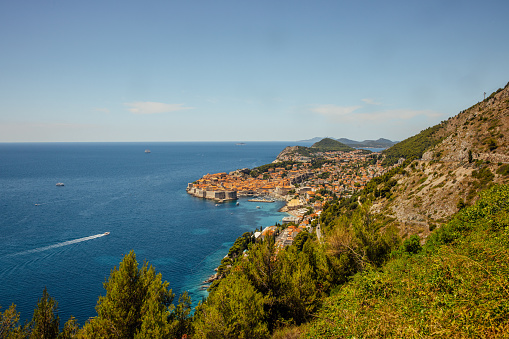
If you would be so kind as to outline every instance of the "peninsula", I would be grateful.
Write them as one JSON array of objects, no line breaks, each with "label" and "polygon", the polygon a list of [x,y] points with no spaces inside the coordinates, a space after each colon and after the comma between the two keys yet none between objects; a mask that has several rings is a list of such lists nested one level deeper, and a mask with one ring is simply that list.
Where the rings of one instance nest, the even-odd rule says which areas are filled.
[{"label": "peninsula", "polygon": [[315,212],[321,210],[325,202],[344,197],[348,197],[365,187],[366,183],[374,177],[384,174],[389,168],[382,166],[382,154],[346,147],[338,141],[325,139],[309,147],[298,146],[285,148],[271,164],[267,164],[253,169],[244,168],[228,173],[207,174],[187,186],[187,193],[200,198],[210,199],[219,202],[235,200],[241,197],[266,197],[262,199],[268,201],[275,199],[287,201],[286,211],[295,209],[310,208]]}]

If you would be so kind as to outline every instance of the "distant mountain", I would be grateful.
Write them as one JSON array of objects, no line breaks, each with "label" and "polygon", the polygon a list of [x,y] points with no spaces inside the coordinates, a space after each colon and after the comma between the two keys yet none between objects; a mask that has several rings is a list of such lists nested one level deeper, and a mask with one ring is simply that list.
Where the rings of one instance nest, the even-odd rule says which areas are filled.
[{"label": "distant mountain", "polygon": [[[335,151],[342,151],[346,152],[355,151],[356,149],[348,146],[338,141],[331,138],[324,138],[319,141],[314,143],[311,147],[301,146],[288,146],[277,156],[276,160],[277,162],[284,161],[292,160],[296,155],[307,158],[312,158],[316,156],[316,153],[322,152]],[[366,150],[365,152],[370,152]]]},{"label": "distant mountain", "polygon": [[361,148],[359,147],[376,148],[388,148],[398,143],[396,142],[398,141],[392,141],[387,139],[381,138],[380,138],[376,140],[365,140],[360,142],[343,138],[337,140],[349,146],[354,147]]},{"label": "distant mountain", "polygon": [[315,143],[325,138],[323,137],[313,137],[315,138],[304,140],[297,141],[300,143]]},{"label": "distant mountain", "polygon": [[346,145],[345,144],[331,138],[325,138],[320,141],[315,143],[310,147],[324,152],[329,151],[351,151],[355,150],[355,149]]},{"label": "distant mountain", "polygon": [[347,145],[356,145],[361,143],[361,142],[345,138],[341,138],[339,139],[335,139],[338,141]]},{"label": "distant mountain", "polygon": [[337,139],[329,138],[316,137],[311,139],[298,141],[304,143],[315,143],[321,140],[326,139],[332,139],[340,142],[345,145],[356,148],[388,148],[398,143],[397,141],[392,141],[384,138],[380,138],[377,140],[371,140],[357,141],[345,138],[341,138]]}]

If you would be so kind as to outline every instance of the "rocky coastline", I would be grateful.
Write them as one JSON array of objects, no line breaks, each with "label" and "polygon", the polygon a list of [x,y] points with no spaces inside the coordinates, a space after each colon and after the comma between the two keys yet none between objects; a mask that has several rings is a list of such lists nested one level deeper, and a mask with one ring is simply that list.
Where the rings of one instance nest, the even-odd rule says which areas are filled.
[{"label": "rocky coastline", "polygon": [[[206,289],[208,289],[213,282],[222,278],[218,273],[215,273],[201,283],[201,288],[205,290]],[[213,269],[217,272],[218,268]]]}]

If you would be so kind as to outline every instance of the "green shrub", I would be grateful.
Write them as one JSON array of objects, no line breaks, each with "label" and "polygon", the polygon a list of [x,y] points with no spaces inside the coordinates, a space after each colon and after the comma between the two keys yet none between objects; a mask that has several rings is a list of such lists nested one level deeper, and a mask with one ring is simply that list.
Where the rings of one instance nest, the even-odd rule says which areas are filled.
[{"label": "green shrub", "polygon": [[495,141],[496,140],[491,139],[487,141],[488,148],[491,152],[492,151],[496,149],[498,147]]},{"label": "green shrub", "polygon": [[509,164],[504,164],[497,169],[496,173],[500,175],[506,176],[509,175]]},{"label": "green shrub", "polygon": [[421,251],[422,247],[420,243],[420,239],[418,235],[412,235],[412,236],[404,241],[402,246],[405,251],[406,252],[410,253],[415,254]]},{"label": "green shrub", "polygon": [[458,211],[459,210],[461,210],[467,206],[463,199],[460,198],[460,199],[457,204]]}]

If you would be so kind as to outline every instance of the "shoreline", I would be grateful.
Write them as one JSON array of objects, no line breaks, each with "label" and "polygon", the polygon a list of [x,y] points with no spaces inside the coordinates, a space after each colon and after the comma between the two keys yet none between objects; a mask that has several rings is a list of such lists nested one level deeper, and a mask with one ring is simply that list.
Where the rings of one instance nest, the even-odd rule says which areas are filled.
[{"label": "shoreline", "polygon": [[[218,271],[219,266],[217,266],[212,270],[216,273],[210,275],[204,280],[199,284],[199,289],[208,293],[208,289],[214,282],[214,281],[222,279],[222,276],[218,275],[217,271]],[[279,213],[285,213],[290,216],[299,217],[301,216],[290,213],[292,211],[284,211],[283,209],[287,208],[288,204],[287,200],[281,197],[275,197],[271,196],[272,202],[281,201],[285,204],[276,211]],[[265,228],[275,225],[267,225],[261,227]],[[254,225],[255,229],[250,232],[255,232],[256,228]],[[227,257],[228,255],[227,253],[223,258]],[[254,201],[246,200],[249,202],[253,202]],[[247,198],[246,196],[242,198]],[[231,247],[227,249],[229,250],[231,248]],[[236,199],[239,200],[241,199]]]}]

